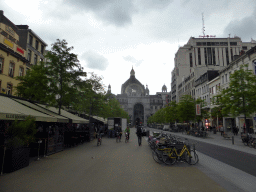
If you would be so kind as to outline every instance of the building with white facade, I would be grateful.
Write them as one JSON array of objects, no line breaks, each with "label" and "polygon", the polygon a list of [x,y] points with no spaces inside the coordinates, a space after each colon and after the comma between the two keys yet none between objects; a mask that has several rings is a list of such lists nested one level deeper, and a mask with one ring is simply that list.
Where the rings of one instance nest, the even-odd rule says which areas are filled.
[{"label": "building with white facade", "polygon": [[249,42],[242,42],[240,37],[236,36],[232,38],[197,38],[191,37],[186,45],[180,47],[175,55],[175,66],[172,72],[171,93],[171,99],[178,102],[182,95],[187,94],[192,95],[195,99],[194,81],[209,70],[221,70],[228,66],[230,62],[234,61],[235,55],[239,55],[242,50],[247,50],[256,45],[255,41]]},{"label": "building with white facade", "polygon": [[[237,70],[239,70],[241,65],[248,64],[248,69],[253,71],[256,76],[256,46],[255,46],[240,56],[238,57],[233,61],[226,67],[223,69],[219,71],[219,75],[220,87],[221,89],[225,89],[229,87],[230,79],[230,74],[232,74]],[[226,131],[231,131],[233,126],[237,126],[241,129],[239,130],[242,131],[242,127],[244,127],[245,123],[246,123],[248,127],[251,127],[251,132],[253,129],[255,133],[256,131],[256,123],[254,119],[255,116],[256,118],[256,111],[255,113],[250,115],[251,116],[246,117],[246,122],[244,122],[244,118],[243,114],[237,117],[231,117],[233,116],[223,118],[223,124]]]}]

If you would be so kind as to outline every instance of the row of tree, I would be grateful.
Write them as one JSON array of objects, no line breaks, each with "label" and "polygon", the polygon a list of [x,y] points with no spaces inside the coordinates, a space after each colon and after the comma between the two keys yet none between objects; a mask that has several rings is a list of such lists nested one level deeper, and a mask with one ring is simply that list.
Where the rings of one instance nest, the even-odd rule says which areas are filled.
[{"label": "row of tree", "polygon": [[[201,115],[196,115],[196,104],[201,104],[201,108],[202,107],[206,106],[206,102],[199,98],[195,100],[189,95],[183,95],[179,103],[177,103],[174,101],[170,102],[167,106],[159,110],[152,116],[148,119],[148,123],[163,123],[186,122],[195,122],[212,117],[213,119],[217,117],[221,118],[224,117],[232,117],[234,118],[242,114],[244,118],[244,122],[246,122],[246,118],[253,114],[256,110],[256,76],[251,69],[250,71],[247,65],[241,65],[240,68],[230,75],[230,80],[228,88],[220,87],[218,94],[214,96],[210,104],[215,105],[215,107],[211,109],[211,113],[209,113],[209,110],[201,109]],[[245,123],[247,132],[249,132],[248,124]]]},{"label": "row of tree", "polygon": [[201,115],[196,115],[196,104],[200,104],[201,106],[205,106],[205,104],[204,100],[200,99],[195,100],[189,95],[183,95],[179,103],[177,103],[174,101],[172,101],[166,106],[157,111],[155,114],[148,118],[148,123],[170,123],[174,124],[176,122],[180,122],[184,123],[184,122],[188,123],[192,121],[193,122],[198,122],[204,118],[208,118],[209,114],[207,110],[203,109],[201,109]]},{"label": "row of tree", "polygon": [[83,71],[76,54],[70,52],[74,47],[68,47],[68,43],[64,40],[57,39],[45,56],[45,61],[41,61],[36,65],[32,66],[25,76],[17,77],[20,82],[16,87],[16,95],[23,98],[33,101],[36,101],[48,104],[59,108],[59,114],[62,113],[60,109],[64,106],[82,113],[100,116],[105,118],[110,117],[117,117],[129,118],[128,114],[122,109],[118,101],[113,98],[111,99],[105,91],[105,87],[102,82],[102,78],[93,73],[89,73],[89,78],[87,73]]}]

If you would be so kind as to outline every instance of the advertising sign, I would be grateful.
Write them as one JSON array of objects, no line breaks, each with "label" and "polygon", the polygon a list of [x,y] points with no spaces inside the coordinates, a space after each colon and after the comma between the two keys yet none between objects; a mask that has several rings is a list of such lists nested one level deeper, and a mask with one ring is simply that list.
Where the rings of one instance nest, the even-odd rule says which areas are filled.
[{"label": "advertising sign", "polygon": [[200,104],[196,104],[196,115],[201,115],[201,109]]}]

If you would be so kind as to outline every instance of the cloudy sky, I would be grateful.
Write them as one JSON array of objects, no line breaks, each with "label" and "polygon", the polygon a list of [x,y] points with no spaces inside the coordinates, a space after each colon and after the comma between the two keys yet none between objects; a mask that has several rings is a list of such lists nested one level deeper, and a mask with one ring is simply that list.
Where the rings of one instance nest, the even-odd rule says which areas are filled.
[{"label": "cloudy sky", "polygon": [[251,38],[256,39],[256,0],[220,0],[71,0],[0,0],[0,9],[4,11],[4,15],[8,18],[15,24],[20,24],[27,25],[48,44],[48,49],[50,49],[52,44],[58,39],[65,39],[69,45],[74,47],[73,52],[78,55],[81,64],[84,68],[86,72],[93,72],[100,76],[103,76],[103,83],[107,86],[111,84],[113,94],[120,94],[121,90],[121,85],[129,78],[132,65],[134,69],[136,78],[143,84],[148,85],[151,95],[160,92],[164,83],[167,87],[167,91],[170,91],[171,76],[171,72],[174,66],[174,58],[179,46],[183,46],[191,36],[198,37],[202,34],[202,13],[204,13],[205,35],[216,35],[216,37],[228,37],[228,34],[240,36],[242,41],[249,42]]}]

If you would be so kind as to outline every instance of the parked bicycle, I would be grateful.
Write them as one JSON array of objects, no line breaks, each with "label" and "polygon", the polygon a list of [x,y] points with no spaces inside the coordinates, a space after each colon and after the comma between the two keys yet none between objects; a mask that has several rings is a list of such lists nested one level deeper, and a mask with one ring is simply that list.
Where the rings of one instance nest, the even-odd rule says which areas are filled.
[{"label": "parked bicycle", "polygon": [[256,138],[251,138],[248,142],[248,146],[252,148],[256,148]]},{"label": "parked bicycle", "polygon": [[198,156],[196,153],[195,146],[195,144],[191,145],[185,143],[187,142],[182,143],[184,144],[172,144],[167,147],[163,150],[163,162],[168,165],[173,164],[177,161],[184,161],[191,165],[195,165],[199,161]]},{"label": "parked bicycle", "polygon": [[252,135],[248,133],[249,134],[244,135],[246,134],[242,134],[241,137],[242,141],[244,144],[245,145],[249,146],[250,141],[253,139]]},{"label": "parked bicycle", "polygon": [[169,135],[162,133],[161,133],[157,136],[150,136],[148,140],[148,143],[152,150],[152,155],[154,160],[158,163],[164,163],[168,165],[171,165],[176,163],[177,161],[182,162],[186,162],[191,165],[195,165],[199,160],[197,153],[196,154],[195,144],[190,145],[189,143],[188,145],[188,140],[182,141],[174,136]]}]

